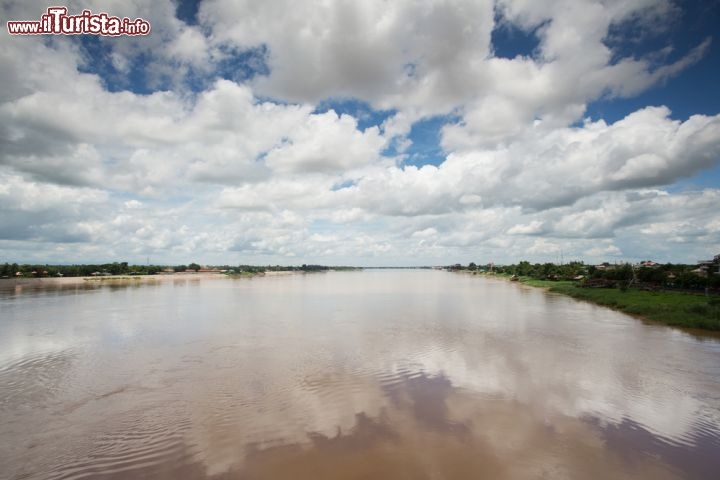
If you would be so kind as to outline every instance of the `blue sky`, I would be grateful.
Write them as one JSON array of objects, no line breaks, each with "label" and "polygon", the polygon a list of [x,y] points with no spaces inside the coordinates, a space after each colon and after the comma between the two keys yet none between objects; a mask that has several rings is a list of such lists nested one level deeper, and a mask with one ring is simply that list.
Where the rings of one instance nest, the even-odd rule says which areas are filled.
[{"label": "blue sky", "polygon": [[[348,2],[230,1],[88,2],[67,4],[71,14],[83,9],[150,21],[151,34],[137,37],[63,36],[5,36],[0,52],[2,74],[0,176],[0,260],[24,262],[131,261],[288,264],[418,265],[556,260],[559,255],[588,262],[641,260],[689,262],[720,253],[720,157],[720,91],[715,84],[720,68],[719,3],[663,0],[556,2],[552,1]],[[31,2],[2,2],[4,19],[37,20],[48,5]]]}]

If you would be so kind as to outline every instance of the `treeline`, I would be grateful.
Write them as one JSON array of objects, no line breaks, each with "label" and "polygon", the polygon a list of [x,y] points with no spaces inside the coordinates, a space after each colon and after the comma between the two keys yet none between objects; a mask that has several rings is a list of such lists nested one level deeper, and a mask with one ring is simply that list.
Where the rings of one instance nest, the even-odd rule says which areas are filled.
[{"label": "treeline", "polygon": [[152,275],[160,272],[167,267],[156,265],[129,265],[128,262],[118,262],[99,264],[60,265],[38,264],[23,264],[11,263],[6,263],[0,265],[0,277],[7,278],[22,276],[23,277],[50,277],[65,276],[70,277],[100,275]]},{"label": "treeline", "polygon": [[303,264],[299,266],[291,266],[271,265],[263,266],[241,265],[236,267],[230,266],[225,266],[220,268],[230,271],[233,270],[241,272],[259,273],[277,271],[293,271],[316,272],[335,270],[359,270],[359,267],[343,266],[331,266],[307,264]]},{"label": "treeline", "polygon": [[656,264],[651,266],[604,263],[600,265],[586,265],[582,262],[571,262],[560,265],[552,263],[538,263],[532,264],[527,261],[522,261],[516,264],[506,265],[487,265],[479,266],[471,262],[467,267],[457,264],[448,268],[452,270],[461,270],[492,272],[499,274],[512,275],[540,280],[571,280],[580,281],[585,283],[604,280],[609,285],[625,286],[636,285],[677,289],[698,290],[708,288],[715,290],[720,289],[720,275],[711,272],[706,275],[698,274],[698,265],[676,264]]},{"label": "treeline", "polygon": [[115,275],[153,275],[163,273],[198,271],[206,269],[228,273],[262,273],[268,271],[296,271],[315,272],[331,270],[351,270],[357,267],[332,267],[320,265],[282,266],[278,265],[257,266],[253,265],[222,265],[203,267],[196,263],[184,264],[171,266],[165,265],[130,265],[126,262],[118,262],[99,264],[58,265],[40,264],[22,264],[6,262],[0,266],[0,278],[33,277],[69,277]]},{"label": "treeline", "polygon": [[505,265],[496,265],[492,264],[484,265],[477,265],[472,261],[467,267],[457,263],[447,268],[451,270],[463,270],[485,272],[490,272],[500,274],[514,275],[539,279],[562,279],[569,280],[581,275],[587,275],[591,266],[586,265],[582,262],[571,262],[560,265],[552,263],[546,263],[542,264],[538,263],[532,264],[527,261],[521,261],[517,264]]}]

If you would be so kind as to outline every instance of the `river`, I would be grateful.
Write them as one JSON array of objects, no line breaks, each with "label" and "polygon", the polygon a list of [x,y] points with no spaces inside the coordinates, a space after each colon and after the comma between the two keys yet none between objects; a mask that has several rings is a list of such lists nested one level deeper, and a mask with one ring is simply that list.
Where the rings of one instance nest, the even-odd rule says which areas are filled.
[{"label": "river", "polygon": [[165,280],[155,283],[105,285],[101,282],[48,286],[0,286],[0,479],[156,478],[181,479],[465,479],[588,478],[711,479],[720,472],[720,341],[647,323],[607,309],[518,284],[476,276],[428,270],[372,270],[269,277]]}]

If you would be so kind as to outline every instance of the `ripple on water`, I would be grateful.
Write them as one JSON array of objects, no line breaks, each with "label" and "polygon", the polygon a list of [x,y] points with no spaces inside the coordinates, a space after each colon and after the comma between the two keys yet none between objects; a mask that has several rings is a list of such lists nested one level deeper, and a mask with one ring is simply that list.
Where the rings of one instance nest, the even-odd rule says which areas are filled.
[{"label": "ripple on water", "polygon": [[664,436],[630,418],[625,418],[616,423],[606,423],[596,417],[584,419],[599,431],[608,449],[617,453],[628,461],[634,461],[642,455],[657,459],[677,470],[689,478],[714,478],[720,468],[720,432],[717,424],[711,420],[698,416],[691,429],[673,437]]},{"label": "ripple on water", "polygon": [[44,352],[30,355],[0,367],[0,410],[8,410],[20,407],[30,407],[44,404],[64,387],[64,380],[77,357],[77,353],[72,350],[62,350],[64,351]]},{"label": "ripple on water", "polygon": [[109,432],[99,435],[92,439],[92,443],[81,451],[74,452],[69,456],[73,461],[61,462],[51,471],[49,477],[57,480],[90,478],[124,473],[128,479],[131,472],[149,469],[156,466],[172,464],[184,461],[189,457],[185,443],[185,434],[191,426],[187,419],[178,418],[173,421],[163,421],[143,415],[138,415]]}]

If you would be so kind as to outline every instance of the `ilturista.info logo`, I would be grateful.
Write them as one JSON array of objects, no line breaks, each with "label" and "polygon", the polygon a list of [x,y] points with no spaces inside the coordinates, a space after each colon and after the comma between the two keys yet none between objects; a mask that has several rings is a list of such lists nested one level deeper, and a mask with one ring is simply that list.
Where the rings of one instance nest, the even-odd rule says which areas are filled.
[{"label": "ilturista.info logo", "polygon": [[68,15],[68,9],[63,6],[48,7],[46,14],[42,14],[40,21],[7,21],[8,32],[13,35],[30,35],[53,34],[71,35],[80,34],[91,34],[108,36],[131,35],[147,35],[151,28],[150,23],[141,18],[133,19],[111,16],[106,13],[93,13],[87,8],[77,15]]}]

